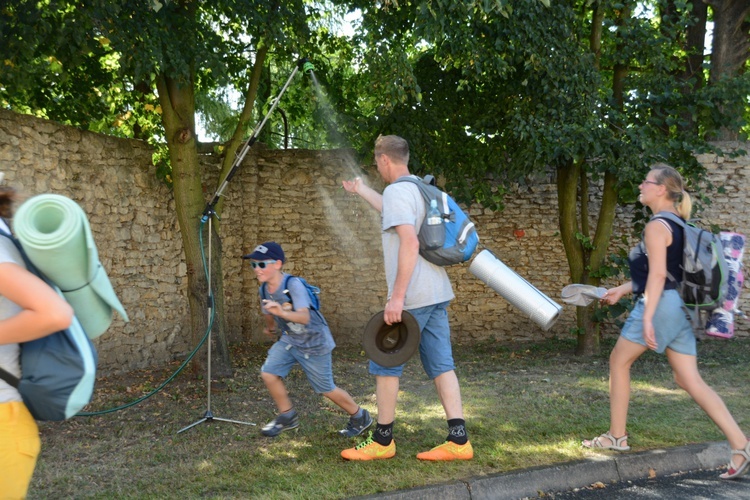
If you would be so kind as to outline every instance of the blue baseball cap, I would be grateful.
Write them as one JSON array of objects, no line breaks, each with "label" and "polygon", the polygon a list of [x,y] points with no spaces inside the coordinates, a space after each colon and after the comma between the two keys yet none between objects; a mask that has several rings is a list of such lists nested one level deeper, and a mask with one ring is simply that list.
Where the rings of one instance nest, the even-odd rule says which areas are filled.
[{"label": "blue baseball cap", "polygon": [[271,241],[259,245],[254,249],[252,253],[243,256],[242,259],[263,260],[278,260],[284,263],[285,259],[285,255],[283,249],[278,243]]}]

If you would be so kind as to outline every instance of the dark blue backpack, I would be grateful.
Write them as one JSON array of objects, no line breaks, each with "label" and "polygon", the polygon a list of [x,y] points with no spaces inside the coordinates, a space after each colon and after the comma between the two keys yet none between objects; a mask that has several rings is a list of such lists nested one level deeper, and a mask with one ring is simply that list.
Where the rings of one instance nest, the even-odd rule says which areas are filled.
[{"label": "dark blue backpack", "polygon": [[[470,259],[478,246],[479,239],[473,223],[451,196],[436,187],[434,176],[428,175],[423,179],[407,176],[399,178],[394,182],[410,182],[418,187],[425,202],[427,212],[430,208],[431,201],[436,199],[438,208],[441,213],[445,230],[445,239],[443,245],[437,248],[431,248],[422,236],[429,232],[419,227],[420,255],[431,263],[441,266],[448,266],[461,263]],[[427,216],[421,226],[424,227],[427,222]]]},{"label": "dark blue backpack", "polygon": [[[0,367],[0,378],[12,386],[17,388],[25,404],[34,418],[38,420],[61,421],[72,417],[90,402],[93,392],[98,358],[95,348],[79,323],[78,319],[74,317],[71,327],[32,341],[21,343],[21,356],[20,361],[22,374],[20,379]],[[0,229],[0,235],[9,239],[17,248],[24,260],[27,270],[42,279],[62,295],[57,287],[38,271],[28,258],[20,243],[16,238]]]}]

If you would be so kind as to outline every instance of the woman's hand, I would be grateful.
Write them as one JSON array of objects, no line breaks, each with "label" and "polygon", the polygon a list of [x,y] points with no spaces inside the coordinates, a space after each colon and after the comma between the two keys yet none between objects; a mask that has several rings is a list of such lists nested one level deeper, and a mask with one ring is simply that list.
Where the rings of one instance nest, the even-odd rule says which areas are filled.
[{"label": "woman's hand", "polygon": [[658,347],[655,336],[655,332],[652,321],[643,319],[643,334],[646,344],[649,349],[656,350]]},{"label": "woman's hand", "polygon": [[613,305],[617,303],[621,298],[632,290],[632,286],[630,282],[616,287],[612,288],[606,291],[601,297],[600,302],[603,304]]}]

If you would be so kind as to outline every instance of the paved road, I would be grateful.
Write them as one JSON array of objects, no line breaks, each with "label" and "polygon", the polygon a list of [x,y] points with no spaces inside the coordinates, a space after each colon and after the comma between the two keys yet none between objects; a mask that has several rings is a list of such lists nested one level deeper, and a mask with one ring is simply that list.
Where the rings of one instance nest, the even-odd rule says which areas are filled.
[{"label": "paved road", "polygon": [[[720,480],[718,476],[725,466],[729,457],[729,447],[725,441],[623,454],[603,453],[587,459],[546,467],[538,467],[506,473],[450,481],[444,484],[376,494],[361,498],[387,500],[509,500],[548,498],[561,499],[596,498],[619,499],[737,499],[750,500],[750,473],[735,481]],[[600,482],[602,487],[596,488],[589,486]],[[696,471],[688,474],[683,471]]]},{"label": "paved road", "polygon": [[579,499],[637,500],[646,499],[714,500],[718,499],[737,500],[745,500],[750,499],[750,475],[746,474],[740,479],[728,481],[717,479],[718,474],[724,470],[702,470],[690,472],[673,474],[668,476],[651,479],[641,479],[616,483],[600,487],[579,488],[571,491],[558,493],[548,493],[548,498],[556,500]]}]

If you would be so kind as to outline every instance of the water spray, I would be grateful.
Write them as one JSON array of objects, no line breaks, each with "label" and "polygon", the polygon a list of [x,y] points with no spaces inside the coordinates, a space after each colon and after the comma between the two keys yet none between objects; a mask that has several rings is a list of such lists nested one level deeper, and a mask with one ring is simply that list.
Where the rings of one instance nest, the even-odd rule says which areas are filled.
[{"label": "water spray", "polygon": [[306,58],[300,58],[291,74],[277,96],[271,100],[271,106],[261,122],[256,126],[251,135],[235,158],[235,160],[227,175],[216,192],[213,198],[207,205],[203,213],[202,220],[204,223],[213,213],[213,208],[218,202],[229,182],[236,172],[237,168],[242,162],[252,146],[256,142],[261,130],[278,104],[280,99],[287,89],[295,76],[300,69],[306,74],[313,75],[314,67],[312,63]]}]

